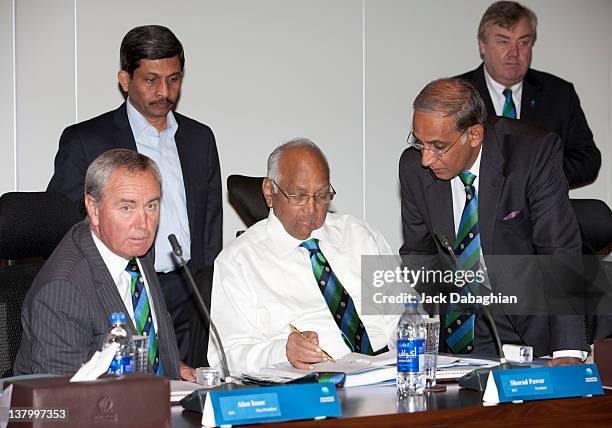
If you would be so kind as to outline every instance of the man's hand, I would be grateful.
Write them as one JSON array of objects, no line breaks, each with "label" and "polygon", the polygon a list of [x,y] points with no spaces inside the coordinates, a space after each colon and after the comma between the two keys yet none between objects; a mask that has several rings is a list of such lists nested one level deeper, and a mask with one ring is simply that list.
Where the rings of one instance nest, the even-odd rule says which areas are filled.
[{"label": "man's hand", "polygon": [[545,363],[546,366],[562,366],[575,365],[582,364],[583,362],[580,358],[572,357],[560,357],[558,358],[554,358],[550,360]]},{"label": "man's hand", "polygon": [[316,332],[310,331],[304,331],[303,335],[309,339],[306,340],[298,334],[293,331],[288,337],[286,345],[286,355],[289,362],[295,367],[301,369],[311,370],[314,368],[312,364],[320,362],[325,359],[319,346],[318,336]]},{"label": "man's hand", "polygon": [[184,363],[180,361],[180,375],[181,379],[187,381],[192,382],[196,382],[195,369],[190,367]]}]

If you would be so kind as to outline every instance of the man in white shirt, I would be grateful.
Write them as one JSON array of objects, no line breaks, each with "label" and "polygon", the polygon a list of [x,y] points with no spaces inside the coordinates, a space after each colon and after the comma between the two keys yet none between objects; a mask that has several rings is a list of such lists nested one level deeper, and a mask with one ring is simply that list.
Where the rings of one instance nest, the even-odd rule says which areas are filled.
[{"label": "man in white shirt", "polygon": [[110,325],[109,317],[111,313],[122,312],[129,315],[126,327],[130,334],[149,336],[149,371],[158,375],[195,380],[194,370],[180,363],[176,339],[169,314],[165,306],[153,264],[152,248],[159,220],[161,191],[161,176],[156,164],[148,157],[127,149],[115,149],[104,153],[90,164],[85,179],[85,202],[88,218],[72,227],[47,261],[35,279],[23,305],[22,312],[23,336],[15,364],[15,374],[44,373],[71,375],[96,352],[102,348]]},{"label": "man in white shirt", "polygon": [[[306,369],[325,359],[323,350],[333,358],[339,358],[351,351],[373,353],[379,351],[395,340],[398,315],[362,315],[360,255],[391,255],[391,249],[380,233],[363,221],[351,216],[328,213],[329,204],[335,195],[330,179],[328,162],[320,149],[308,139],[295,139],[278,147],[268,158],[268,173],[262,187],[270,212],[268,218],[257,223],[225,248],[215,262],[211,313],[224,345],[230,370],[234,372],[253,371],[271,364],[289,361],[293,366]],[[211,338],[208,356],[211,365],[219,364],[218,350]],[[291,331],[289,323],[303,331],[308,340]]]},{"label": "man in white shirt", "polygon": [[[439,265],[473,271],[485,262],[492,291],[499,291],[504,266],[494,262],[492,256],[554,256],[579,255],[581,242],[576,220],[567,195],[567,183],[563,176],[561,161],[562,151],[558,136],[527,125],[520,121],[491,118],[488,124],[485,106],[476,89],[467,82],[457,79],[440,79],[427,85],[414,101],[413,129],[400,162],[400,173],[404,242],[399,254],[408,258],[413,255],[430,256]],[[502,343],[532,345],[536,356],[553,354],[553,364],[580,363],[586,356],[587,345],[582,315],[556,313],[554,307],[539,307],[543,314],[524,313],[508,315],[504,310],[495,317]],[[455,352],[497,353],[492,334],[480,311],[466,311],[450,318],[447,310],[441,341]],[[538,299],[534,270],[525,266],[509,284],[519,292],[520,285],[533,283],[532,299]]]}]

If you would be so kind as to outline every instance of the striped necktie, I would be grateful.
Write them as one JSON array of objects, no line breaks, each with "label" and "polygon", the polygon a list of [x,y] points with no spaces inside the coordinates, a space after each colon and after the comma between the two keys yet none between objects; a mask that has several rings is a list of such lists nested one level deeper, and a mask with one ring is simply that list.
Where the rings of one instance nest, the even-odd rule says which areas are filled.
[{"label": "striped necktie", "polygon": [[515,119],[517,118],[516,108],[512,96],[512,90],[508,88],[505,88],[502,93],[504,95],[505,99],[503,107],[502,116],[505,117]]},{"label": "striped necktie", "polygon": [[[475,272],[478,268],[481,250],[478,220],[478,198],[473,184],[476,176],[467,170],[458,175],[465,187],[466,200],[458,231],[454,250],[457,257],[457,270],[470,271]],[[447,331],[447,344],[453,353],[470,353],[473,349],[475,313],[475,305],[459,304],[449,304],[445,320],[445,327]],[[461,295],[478,294],[476,282],[463,287],[460,293]]]},{"label": "striped necktie", "polygon": [[161,362],[159,361],[158,340],[153,321],[148,297],[143,278],[139,269],[136,258],[131,258],[125,270],[130,274],[130,289],[131,293],[137,334],[149,337],[148,346],[148,361],[154,373],[159,376],[163,375],[163,370]]},{"label": "striped necktie", "polygon": [[308,250],[310,254],[312,269],[320,290],[333,316],[336,323],[340,330],[345,343],[353,352],[358,352],[364,354],[373,355],[373,351],[370,343],[368,334],[356,310],[353,300],[334,273],[319,247],[318,239],[312,238],[303,242],[300,246]]}]

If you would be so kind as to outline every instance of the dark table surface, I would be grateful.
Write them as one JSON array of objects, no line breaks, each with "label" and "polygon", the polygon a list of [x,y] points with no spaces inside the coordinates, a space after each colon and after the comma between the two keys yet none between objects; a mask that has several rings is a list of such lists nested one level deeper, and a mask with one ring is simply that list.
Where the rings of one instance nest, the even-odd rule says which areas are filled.
[{"label": "dark table surface", "polygon": [[[612,427],[612,393],[597,397],[564,399],[525,402],[527,403],[483,406],[480,393],[462,389],[455,383],[449,383],[447,392],[429,393],[419,396],[398,399],[395,385],[375,386],[339,389],[338,393],[342,406],[343,414],[341,418],[315,421],[311,420],[286,423],[274,423],[273,427],[303,427],[314,426],[323,427],[413,427],[425,426],[432,427],[454,427],[461,426],[484,427],[555,427],[570,426],[574,428],[589,427]],[[172,406],[172,421],[175,428],[200,426],[201,414],[183,410],[181,406]]]}]

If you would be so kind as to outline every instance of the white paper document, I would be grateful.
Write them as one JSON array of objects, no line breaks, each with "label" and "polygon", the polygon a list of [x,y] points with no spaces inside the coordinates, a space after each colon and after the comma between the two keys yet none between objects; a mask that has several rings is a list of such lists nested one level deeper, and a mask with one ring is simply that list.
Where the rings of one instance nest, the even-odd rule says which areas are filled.
[{"label": "white paper document", "polygon": [[[343,372],[347,375],[344,387],[350,387],[379,384],[385,382],[394,381],[396,377],[396,369],[397,355],[395,349],[376,356],[355,353],[350,353],[334,362],[326,361],[314,365],[314,370],[303,370],[294,368],[287,362],[279,363],[262,369],[257,373],[248,373],[252,376],[273,376],[278,378],[295,379],[302,377],[312,372]],[[478,367],[484,367],[499,364],[498,362],[483,359],[469,358],[459,358],[454,356],[438,355],[438,369],[436,375],[441,379],[455,379],[469,372]]]}]

